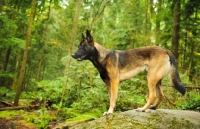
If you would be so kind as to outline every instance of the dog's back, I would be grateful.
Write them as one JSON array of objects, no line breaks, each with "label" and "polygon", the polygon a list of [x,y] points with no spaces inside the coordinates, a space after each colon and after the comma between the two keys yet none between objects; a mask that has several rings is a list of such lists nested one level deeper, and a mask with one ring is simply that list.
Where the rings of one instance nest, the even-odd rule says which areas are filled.
[{"label": "dog's back", "polygon": [[[114,112],[114,108],[115,108],[118,91],[118,86],[119,82],[125,80],[129,79],[137,74],[143,70],[147,70],[147,77],[149,92],[149,97],[147,102],[142,108],[138,108],[137,111],[144,111],[149,108],[152,109],[157,109],[159,104],[162,100],[164,95],[161,89],[161,82],[164,76],[170,73],[170,78],[174,85],[176,89],[184,95],[186,90],[184,86],[181,82],[177,69],[175,59],[173,55],[169,50],[156,46],[150,46],[129,50],[125,51],[117,50],[109,50],[94,42],[93,38],[87,29],[86,36],[82,35],[82,40],[79,45],[78,50],[71,56],[79,61],[86,60],[90,60],[93,64],[98,70],[102,79],[105,83],[108,89],[109,96],[110,100],[110,106],[108,111],[103,114],[107,115]],[[154,105],[150,105],[154,102],[156,95],[158,98]]]}]

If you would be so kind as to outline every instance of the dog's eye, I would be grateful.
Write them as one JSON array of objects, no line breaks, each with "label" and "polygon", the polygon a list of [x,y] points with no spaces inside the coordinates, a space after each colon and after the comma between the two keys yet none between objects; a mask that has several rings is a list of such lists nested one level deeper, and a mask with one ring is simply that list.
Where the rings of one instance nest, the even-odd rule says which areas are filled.
[{"label": "dog's eye", "polygon": [[79,45],[79,48],[84,48],[84,45]]}]

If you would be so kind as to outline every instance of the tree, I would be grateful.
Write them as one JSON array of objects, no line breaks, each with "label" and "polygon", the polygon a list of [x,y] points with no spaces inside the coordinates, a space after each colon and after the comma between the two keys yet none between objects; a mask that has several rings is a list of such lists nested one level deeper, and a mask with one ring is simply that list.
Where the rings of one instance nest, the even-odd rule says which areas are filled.
[{"label": "tree", "polygon": [[183,25],[182,33],[180,34],[184,35],[182,39],[183,39],[183,41],[182,48],[183,48],[181,56],[182,56],[182,61],[181,61],[183,69],[187,69],[190,81],[195,81],[197,84],[198,85],[200,73],[198,72],[200,67],[198,64],[199,64],[200,51],[199,50],[200,47],[199,42],[199,36],[200,32],[199,30],[200,26],[199,22],[200,23],[198,19],[199,19],[200,9],[200,4],[198,0],[188,0],[183,3],[183,14],[182,18],[183,20],[184,18],[182,27]]},{"label": "tree", "polygon": [[[80,14],[81,4],[81,0],[77,0],[76,3],[76,11],[74,15],[73,21],[74,25],[73,25],[70,39],[69,52],[68,50],[69,54],[67,55],[71,56],[72,52],[72,49],[74,46],[75,41],[76,33],[78,26],[79,19],[78,19]],[[60,105],[62,106],[62,103],[65,96],[65,93],[67,85],[69,85],[68,82],[70,67],[71,62],[71,58],[67,61],[65,70],[67,74],[66,75],[66,81],[63,88],[61,101],[60,102],[61,104]]]},{"label": "tree", "polygon": [[180,6],[181,0],[177,0],[176,2],[175,0],[174,7],[174,14],[173,18],[174,18],[173,24],[172,39],[172,51],[176,59],[178,60],[179,50],[179,37],[180,21]]},{"label": "tree", "polygon": [[[70,82],[77,76],[81,76],[76,81],[77,86],[80,79],[82,85],[86,76],[82,77],[79,72],[84,70],[77,68],[79,64],[70,59],[70,54],[74,49],[74,45],[80,42],[80,36],[86,29],[90,29],[94,37],[95,41],[107,48],[112,49],[118,49],[125,50],[150,45],[158,45],[171,50],[178,60],[179,68],[183,73],[187,74],[192,82],[199,83],[200,74],[198,71],[199,67],[200,44],[199,46],[200,25],[199,20],[200,8],[198,0],[177,1],[151,0],[137,1],[139,0],[119,0],[115,1],[111,0],[75,0],[65,0],[61,1],[57,0],[39,0],[35,11],[34,20],[34,24],[32,24],[31,37],[31,43],[29,40],[28,49],[24,50],[28,38],[27,33],[28,22],[31,9],[31,0],[22,1],[16,0],[1,0],[0,3],[0,74],[0,87],[10,88],[13,80],[13,89],[16,90],[20,82],[21,85],[20,91],[34,91],[38,90],[38,83],[47,80],[52,80],[64,76],[67,70],[69,75],[69,86],[76,86]],[[85,70],[89,73],[87,77],[94,80],[92,72],[97,76],[97,71],[87,70],[93,66],[88,66]],[[26,58],[26,66],[24,66],[25,58]],[[75,65],[69,65],[70,61]],[[72,71],[73,67],[78,71]],[[24,55],[28,54],[29,59]],[[93,81],[87,81],[91,83],[91,86]],[[65,97],[63,93],[63,98]]]},{"label": "tree", "polygon": [[26,44],[24,52],[22,64],[19,77],[18,82],[18,87],[14,102],[14,105],[17,106],[19,101],[20,96],[22,88],[22,83],[24,76],[25,68],[27,59],[29,46],[31,38],[31,31],[33,23],[35,10],[37,0],[36,2],[36,0],[32,0],[32,3],[30,16],[28,26],[26,40]]},{"label": "tree", "polygon": [[48,31],[48,28],[50,16],[51,8],[52,0],[50,0],[47,13],[47,18],[43,20],[43,22],[41,23],[43,23],[45,27],[44,26],[44,30],[40,30],[43,32],[42,37],[43,38],[42,43],[41,55],[38,67],[37,78],[35,79],[39,82],[40,81],[42,68],[43,64],[42,66],[43,62],[45,53],[44,50],[45,45],[45,41],[47,37],[47,34],[44,32]]},{"label": "tree", "polygon": [[155,33],[156,39],[155,37],[156,41],[156,44],[159,44],[159,40],[157,39],[159,39],[160,31],[160,26],[161,16],[161,12],[162,0],[157,0],[157,8],[156,21],[156,27],[155,31],[156,35]]}]

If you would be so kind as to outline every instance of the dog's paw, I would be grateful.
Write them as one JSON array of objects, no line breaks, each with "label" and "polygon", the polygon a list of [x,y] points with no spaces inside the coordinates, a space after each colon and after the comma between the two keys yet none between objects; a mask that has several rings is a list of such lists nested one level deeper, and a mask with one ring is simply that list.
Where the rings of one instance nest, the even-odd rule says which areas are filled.
[{"label": "dog's paw", "polygon": [[114,113],[105,112],[104,111],[103,116],[107,116],[112,114]]},{"label": "dog's paw", "polygon": [[157,108],[156,106],[152,105],[149,107],[149,109],[154,110],[158,109]]},{"label": "dog's paw", "polygon": [[137,112],[145,112],[145,110],[141,108],[136,109]]}]

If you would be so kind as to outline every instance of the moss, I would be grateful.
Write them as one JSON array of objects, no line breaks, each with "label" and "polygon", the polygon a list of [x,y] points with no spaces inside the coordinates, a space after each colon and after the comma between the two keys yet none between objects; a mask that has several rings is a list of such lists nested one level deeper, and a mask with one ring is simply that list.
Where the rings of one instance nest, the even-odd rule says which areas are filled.
[{"label": "moss", "polygon": [[168,128],[176,129],[183,128],[187,129],[188,128],[194,128],[194,125],[188,120],[183,119],[185,118],[181,118],[179,121],[176,117],[172,117],[174,118],[172,119],[170,124],[169,124]]},{"label": "moss", "polygon": [[196,125],[187,119],[188,117],[184,119],[185,115],[183,115],[183,119],[181,114],[180,116],[181,110],[180,113],[176,113],[179,111],[175,111],[173,115],[173,113],[165,113],[168,112],[172,112],[168,110],[161,111],[155,111],[147,113],[140,113],[132,111],[133,112],[129,111],[129,113],[121,113],[102,117],[93,121],[78,125],[70,128],[75,129],[77,128],[82,129],[92,128],[97,129],[101,128],[108,129],[118,129],[123,128],[130,129],[135,128],[144,129],[149,128],[147,129],[164,128],[177,129],[181,128],[182,129],[195,128],[199,126],[200,125]]},{"label": "moss", "polygon": [[16,111],[14,110],[7,110],[5,111],[0,111],[0,116],[1,118],[12,119],[13,117],[18,116],[22,114],[24,114],[25,111],[21,110]]}]

